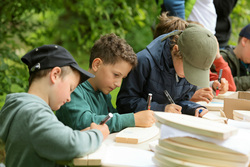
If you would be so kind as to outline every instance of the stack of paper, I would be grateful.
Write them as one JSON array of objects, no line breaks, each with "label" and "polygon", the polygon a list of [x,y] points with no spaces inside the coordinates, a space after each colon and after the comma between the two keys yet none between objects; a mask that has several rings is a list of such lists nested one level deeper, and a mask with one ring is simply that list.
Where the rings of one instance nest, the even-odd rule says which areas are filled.
[{"label": "stack of paper", "polygon": [[155,116],[161,125],[161,137],[158,143],[155,148],[155,155],[153,159],[157,166],[193,166],[191,167],[200,166],[228,166],[226,167],[235,166],[247,166],[249,163],[249,159],[250,147],[249,149],[250,132],[240,131],[236,128],[231,126],[200,118],[192,116],[181,114],[168,113],[160,112],[155,112]]},{"label": "stack of paper", "polygon": [[233,119],[236,120],[242,121],[246,121],[250,122],[250,111],[246,110],[233,110]]}]

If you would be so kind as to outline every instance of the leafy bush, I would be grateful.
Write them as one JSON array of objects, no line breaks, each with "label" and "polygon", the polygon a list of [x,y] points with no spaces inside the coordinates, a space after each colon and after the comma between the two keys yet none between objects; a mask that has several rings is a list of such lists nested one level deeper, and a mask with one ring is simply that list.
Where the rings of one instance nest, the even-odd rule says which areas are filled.
[{"label": "leafy bush", "polygon": [[[82,55],[83,52],[89,53],[90,48],[91,48],[96,40],[100,38],[100,36],[109,33],[114,33],[125,39],[128,34],[133,34],[130,32],[138,33],[138,29],[147,28],[150,32],[150,25],[154,17],[154,20],[159,13],[156,3],[151,1],[123,0],[115,0],[117,1],[109,0],[93,0],[89,1],[85,0],[78,0],[74,1],[57,1],[57,9],[52,8],[48,10],[42,15],[40,14],[33,17],[40,20],[46,28],[42,27],[31,33],[27,41],[31,44],[36,44],[41,45],[47,42],[54,43],[64,46],[66,48],[75,55]],[[153,37],[147,35],[143,36],[148,39],[146,44],[144,42],[143,48]],[[136,31],[132,30],[136,27]],[[136,43],[133,47],[137,47]]]}]

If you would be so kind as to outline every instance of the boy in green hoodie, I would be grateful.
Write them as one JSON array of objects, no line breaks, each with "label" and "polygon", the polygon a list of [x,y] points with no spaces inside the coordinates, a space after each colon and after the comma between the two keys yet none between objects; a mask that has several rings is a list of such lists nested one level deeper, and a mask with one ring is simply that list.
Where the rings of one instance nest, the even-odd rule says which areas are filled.
[{"label": "boy in green hoodie", "polygon": [[58,110],[62,105],[71,100],[70,95],[78,84],[89,78],[95,76],[80,68],[70,53],[63,47],[56,45],[45,45],[31,51],[22,57],[22,61],[28,66],[30,75],[29,82],[29,88],[28,93],[15,93],[7,95],[5,103],[0,112],[0,137],[5,144],[6,156],[6,166],[11,167],[33,166],[37,167],[41,166],[54,167],[57,161],[69,161],[76,157],[85,155],[95,151],[100,146],[102,141],[110,133],[106,124],[102,125],[91,124],[87,131],[77,131],[63,125],[55,116],[53,110]]},{"label": "boy in green hoodie", "polygon": [[116,109],[112,105],[110,92],[116,88],[121,86],[122,79],[126,77],[133,67],[137,66],[137,57],[132,48],[126,41],[113,34],[108,34],[103,36],[98,40],[95,43],[91,50],[91,54],[89,64],[89,72],[95,75],[95,78],[91,78],[87,81],[79,85],[71,95],[71,102],[64,105],[56,113],[57,118],[66,125],[79,130],[88,127],[92,122],[99,123],[105,118],[108,113],[113,113],[113,118],[108,121],[107,124],[111,133],[119,131],[127,127],[132,127],[136,126],[143,127],[151,127],[155,121],[154,115],[152,110],[146,110],[135,113],[119,114]]}]

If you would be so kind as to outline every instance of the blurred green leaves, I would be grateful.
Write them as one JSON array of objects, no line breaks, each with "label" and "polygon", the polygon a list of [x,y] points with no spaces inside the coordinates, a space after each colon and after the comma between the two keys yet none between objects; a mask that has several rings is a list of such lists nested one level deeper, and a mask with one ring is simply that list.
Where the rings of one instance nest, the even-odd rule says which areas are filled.
[{"label": "blurred green leaves", "polygon": [[[153,37],[151,29],[157,22],[157,17],[160,13],[160,6],[163,1],[159,1],[157,5],[155,1],[139,0],[61,0],[54,1],[50,0],[33,0],[29,1],[23,0],[1,0],[0,3],[0,108],[1,106],[1,97],[11,92],[26,91],[28,86],[28,73],[27,69],[20,60],[20,57],[33,48],[46,44],[58,44],[68,49],[79,62],[80,66],[87,66],[90,49],[96,40],[102,35],[109,33],[115,33],[126,40],[133,48],[137,52],[143,49],[152,41]],[[250,23],[250,9],[247,8],[250,4],[247,0],[239,0],[231,15],[232,21],[232,35],[229,44],[237,45],[238,35],[242,27]]]},{"label": "blurred green leaves", "polygon": [[250,7],[249,9],[250,4],[249,0],[238,0],[237,3],[230,16],[231,17],[232,25],[232,34],[229,43],[231,45],[237,45],[238,41],[238,37],[239,33],[243,27],[250,23]]},{"label": "blurred green leaves", "polygon": [[[76,57],[85,57],[79,59],[84,61],[84,66],[90,50],[96,40],[102,35],[109,33],[115,33],[123,38],[130,37],[128,41],[134,44],[135,41],[133,35],[128,35],[130,32],[139,34],[137,29],[149,28],[148,25],[151,24],[151,18],[155,18],[159,13],[155,2],[140,0],[104,0],[59,0],[55,1],[49,0],[33,0],[29,1],[23,0],[11,0],[13,1],[2,0],[0,3],[0,87],[0,109],[3,103],[3,100],[8,93],[26,91],[28,87],[28,71],[20,59],[25,53],[34,48],[46,44],[57,44],[66,48]],[[145,36],[141,39],[148,39],[146,43],[142,43],[134,46],[138,51],[147,45],[152,40],[152,36]],[[156,11],[154,15],[152,9]]]}]

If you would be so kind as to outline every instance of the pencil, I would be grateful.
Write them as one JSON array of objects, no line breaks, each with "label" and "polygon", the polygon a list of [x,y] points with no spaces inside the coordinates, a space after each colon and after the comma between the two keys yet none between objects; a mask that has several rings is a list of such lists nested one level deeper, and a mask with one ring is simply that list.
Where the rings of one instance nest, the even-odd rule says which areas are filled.
[{"label": "pencil", "polygon": [[[220,84],[221,82],[222,73],[223,69],[220,69],[219,74],[218,80]],[[219,92],[219,90],[217,86],[216,92],[216,96],[218,96]]]},{"label": "pencil", "polygon": [[102,125],[106,123],[106,122],[114,116],[112,115],[114,114],[110,113],[100,122],[100,125]]},{"label": "pencil", "polygon": [[175,104],[174,100],[173,100],[167,90],[164,90],[164,92],[165,96],[166,96],[171,104]]},{"label": "pencil", "polygon": [[147,104],[147,108],[149,111],[151,107],[152,93],[149,93],[148,95]]}]

